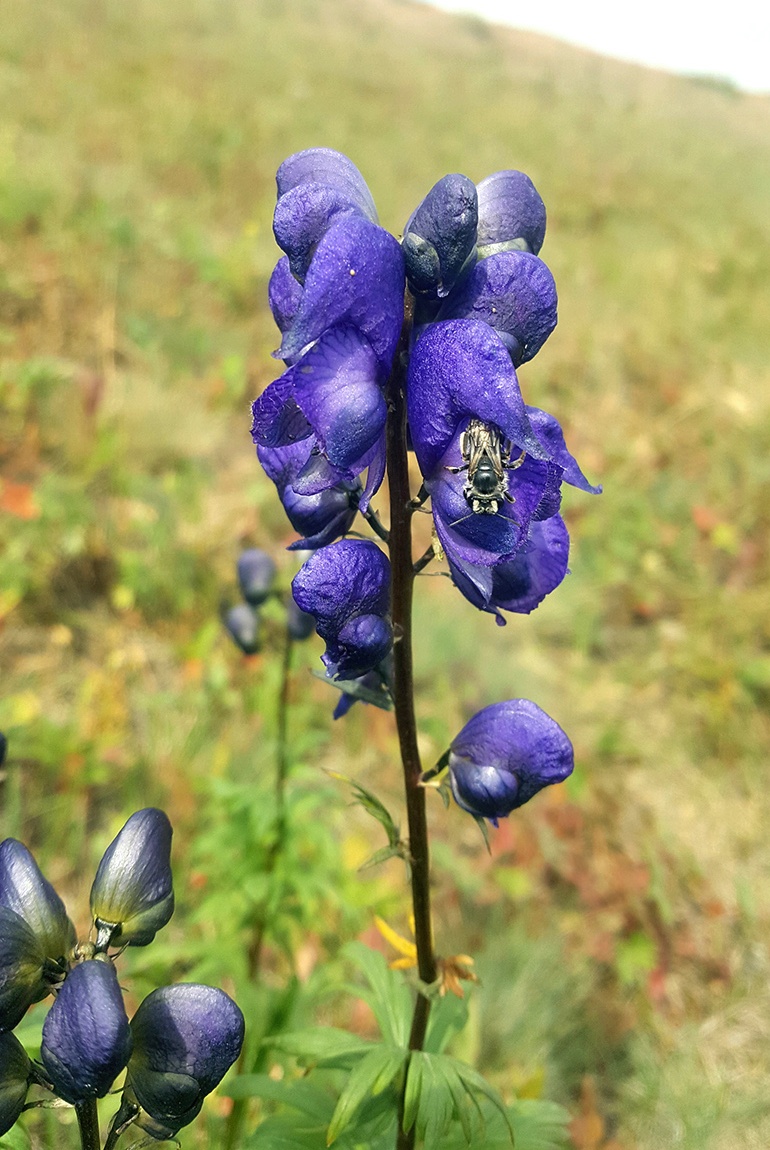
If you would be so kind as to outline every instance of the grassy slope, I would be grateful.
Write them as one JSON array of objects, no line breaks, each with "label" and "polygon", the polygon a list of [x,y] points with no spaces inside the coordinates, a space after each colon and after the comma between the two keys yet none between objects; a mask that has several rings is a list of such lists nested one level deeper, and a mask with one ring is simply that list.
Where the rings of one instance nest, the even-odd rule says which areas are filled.
[{"label": "grassy slope", "polygon": [[[244,401],[269,379],[273,335],[263,296],[275,253],[269,228],[276,164],[290,151],[320,142],[350,153],[370,183],[384,224],[396,232],[427,187],[447,170],[477,178],[506,165],[529,171],[550,209],[545,256],[560,287],[560,327],[521,379],[529,400],[557,413],[586,470],[606,485],[601,500],[568,494],[574,573],[554,601],[504,630],[464,612],[444,580],[423,579],[420,665],[426,751],[440,750],[461,719],[491,699],[527,693],[553,712],[575,739],[581,769],[569,803],[544,802],[520,821],[534,854],[510,842],[511,907],[537,925],[536,903],[550,891],[574,955],[598,955],[612,987],[613,1017],[573,1033],[598,1049],[568,1062],[533,1033],[517,1074],[544,1061],[554,1090],[567,1097],[586,1069],[609,1077],[621,1135],[642,1147],[755,1146],[748,1113],[767,1086],[754,980],[761,974],[768,921],[766,821],[770,631],[767,612],[770,311],[770,102],[608,61],[543,40],[392,0],[206,0],[125,5],[103,0],[47,6],[8,0],[0,37],[0,318],[7,412],[0,430],[3,476],[35,487],[39,519],[3,515],[3,590],[8,618],[2,638],[8,662],[0,720],[40,753],[42,717],[52,722],[50,757],[93,772],[83,798],[96,825],[131,803],[163,799],[196,825],[184,782],[200,701],[187,679],[238,684],[233,658],[206,627],[239,538],[283,540],[286,527],[252,459]],[[389,743],[371,747],[366,715],[346,729],[347,753],[375,769]],[[211,688],[208,724],[194,743],[193,762],[203,773],[218,742],[219,696]],[[249,744],[252,723],[238,713],[229,734],[237,749]],[[455,811],[451,833],[474,855],[477,843]],[[645,976],[655,965],[665,986],[652,1009]],[[105,763],[115,760],[124,790],[105,788]],[[45,808],[31,785],[24,810],[34,821]],[[661,1073],[660,1042],[670,1049],[675,1072]],[[619,1046],[633,1070],[605,1062]],[[165,729],[166,706],[179,714],[179,732]],[[92,849],[70,829],[68,851]],[[59,793],[62,819],[80,809]],[[542,1012],[566,1007],[555,990]],[[517,1039],[513,1030],[497,1037],[503,1052]],[[515,886],[525,871],[531,894]]]}]

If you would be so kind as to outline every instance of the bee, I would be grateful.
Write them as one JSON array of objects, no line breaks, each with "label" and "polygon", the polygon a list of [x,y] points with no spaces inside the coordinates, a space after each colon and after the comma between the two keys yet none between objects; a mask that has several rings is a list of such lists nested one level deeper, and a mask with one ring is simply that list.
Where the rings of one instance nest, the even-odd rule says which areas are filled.
[{"label": "bee", "polygon": [[515,498],[507,491],[507,472],[521,467],[527,453],[523,451],[512,463],[510,457],[510,447],[496,428],[478,419],[471,419],[461,435],[459,445],[463,460],[462,466],[446,468],[455,474],[467,471],[467,481],[463,488],[463,495],[473,514],[496,514],[504,501],[515,502]]}]

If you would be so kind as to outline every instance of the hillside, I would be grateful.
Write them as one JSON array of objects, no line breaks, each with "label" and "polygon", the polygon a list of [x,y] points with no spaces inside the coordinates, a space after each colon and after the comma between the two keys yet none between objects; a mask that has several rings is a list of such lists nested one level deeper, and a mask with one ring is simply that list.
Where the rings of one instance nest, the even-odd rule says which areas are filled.
[{"label": "hillside", "polygon": [[[224,814],[207,790],[209,775],[238,775],[264,730],[259,693],[273,674],[268,657],[247,672],[219,632],[218,601],[233,591],[232,561],[242,543],[273,547],[289,577],[288,533],[272,488],[258,470],[248,432],[248,401],[273,377],[275,334],[264,297],[276,253],[270,229],[276,165],[290,152],[319,143],[347,152],[368,180],[385,226],[397,233],[430,184],[450,170],[478,179],[505,166],[529,172],[549,208],[544,253],[559,286],[559,326],[541,354],[520,373],[527,400],[557,413],[586,472],[605,489],[600,499],[568,494],[572,577],[534,616],[498,630],[489,619],[460,612],[448,580],[424,578],[418,589],[419,671],[425,747],[441,750],[461,719],[490,699],[529,694],[571,731],[580,764],[567,798],[536,805],[498,839],[503,878],[489,873],[474,827],[432,811],[459,891],[441,886],[446,925],[488,972],[479,1010],[478,1056],[499,1083],[532,1084],[577,1110],[597,1081],[608,1150],[761,1148],[770,1140],[767,994],[770,704],[770,99],[604,59],[581,50],[402,0],[70,0],[55,5],[5,0],[0,45],[0,724],[33,770],[6,787],[4,832],[34,838],[52,870],[79,900],[100,836],[133,803],[161,802],[176,814],[182,845]],[[311,732],[314,762],[376,778],[393,745],[387,720],[360,713],[331,732],[325,688],[297,674],[298,711]],[[516,986],[495,980],[505,950],[518,971]],[[539,985],[538,970],[568,970],[563,987]],[[357,862],[364,823],[345,856]]]}]

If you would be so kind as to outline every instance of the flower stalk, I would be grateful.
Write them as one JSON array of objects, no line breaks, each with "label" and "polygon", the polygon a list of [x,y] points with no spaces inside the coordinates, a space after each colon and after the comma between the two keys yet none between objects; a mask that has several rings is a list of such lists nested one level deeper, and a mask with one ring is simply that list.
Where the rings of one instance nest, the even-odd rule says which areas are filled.
[{"label": "flower stalk", "polygon": [[[430,891],[430,859],[424,788],[419,784],[422,770],[418,746],[414,699],[412,632],[412,610],[414,577],[411,524],[412,512],[408,465],[403,358],[411,326],[411,297],[407,295],[404,327],[388,385],[388,413],[386,426],[387,470],[390,498],[391,616],[394,632],[394,666],[393,697],[405,788],[411,869],[411,884],[418,972],[422,984],[429,985],[436,981],[437,969],[433,946]],[[409,1041],[410,1050],[421,1050],[424,1042],[430,1009],[430,1000],[421,989],[416,997]],[[416,1131],[403,1132],[403,1097],[399,1117],[397,1150],[412,1150]]]},{"label": "flower stalk", "polygon": [[101,1145],[97,1104],[96,1098],[90,1098],[78,1104],[75,1107],[81,1141],[82,1150],[100,1150]]}]

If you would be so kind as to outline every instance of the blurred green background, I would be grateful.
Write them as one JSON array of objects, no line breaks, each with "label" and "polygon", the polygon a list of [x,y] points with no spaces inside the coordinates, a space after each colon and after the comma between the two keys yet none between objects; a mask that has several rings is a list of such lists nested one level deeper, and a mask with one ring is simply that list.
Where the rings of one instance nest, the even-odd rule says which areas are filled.
[{"label": "blurred green background", "polygon": [[[519,374],[527,401],[555,412],[588,476],[606,487],[599,499],[567,491],[572,575],[536,613],[500,629],[464,603],[446,580],[425,574],[417,587],[418,707],[426,763],[480,705],[522,694],[535,699],[572,735],[578,764],[573,780],[519,812],[493,836],[491,861],[471,820],[432,801],[438,951],[473,953],[484,984],[472,999],[468,1051],[505,1095],[546,1096],[569,1106],[576,1150],[763,1150],[770,1142],[770,869],[768,760],[770,747],[770,98],[743,95],[722,82],[671,77],[401,0],[64,0],[57,5],[5,0],[0,28],[0,726],[9,736],[12,761],[0,791],[2,827],[32,846],[84,930],[91,873],[107,842],[134,808],[162,804],[174,823],[179,911],[163,942],[126,962],[126,984],[145,991],[156,978],[204,977],[236,992],[243,983],[249,907],[259,901],[260,805],[270,785],[280,659],[270,649],[245,662],[220,630],[220,601],[235,597],[234,560],[243,544],[271,549],[287,584],[295,568],[289,527],[250,445],[248,403],[277,372],[265,287],[277,254],[271,232],[275,168],[289,152],[319,144],[347,152],[370,184],[384,225],[396,234],[433,181],[454,170],[478,180],[498,168],[519,167],[531,175],[550,212],[544,255],[558,282],[561,322],[541,354]],[[361,705],[332,728],[333,692],[310,676],[322,648],[314,638],[294,664],[290,723],[301,871],[283,935],[266,947],[267,974],[279,986],[293,971],[308,981],[352,934],[370,934],[375,910],[408,935],[404,873],[395,865],[355,874],[382,835],[320,768],[351,774],[397,805],[399,784],[391,717]],[[210,1146],[229,1100],[214,1097],[183,1145]],[[48,1118],[41,1145],[70,1145],[67,1120]]]}]

